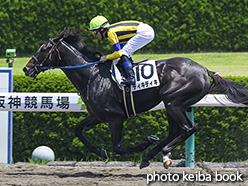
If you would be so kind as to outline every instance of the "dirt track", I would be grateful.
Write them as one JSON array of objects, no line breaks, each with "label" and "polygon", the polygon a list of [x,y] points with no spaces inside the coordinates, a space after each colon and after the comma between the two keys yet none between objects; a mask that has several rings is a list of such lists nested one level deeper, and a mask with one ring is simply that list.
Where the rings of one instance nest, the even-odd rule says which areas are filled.
[{"label": "dirt track", "polygon": [[[248,185],[248,167],[240,166],[243,168],[224,168],[211,165],[212,166],[206,165],[195,168],[177,167],[172,167],[167,170],[163,168],[161,163],[153,163],[147,168],[140,170],[138,166],[130,162],[121,163],[117,162],[111,162],[107,164],[103,162],[78,162],[80,163],[72,162],[57,162],[53,163],[49,163],[46,165],[39,165],[20,163],[9,165],[4,164],[0,165],[0,185],[22,185],[54,186],[69,185],[71,186],[76,185],[82,185],[89,186],[94,185],[107,186],[132,186],[147,185],[147,181],[150,181],[149,185],[178,185],[182,186],[185,185],[189,186],[222,185],[229,186],[239,185],[241,186]],[[221,179],[220,175],[226,179],[238,180],[240,181],[216,182],[216,173],[220,174],[217,179]],[[154,174],[156,174],[155,178],[157,181],[153,182]],[[200,180],[205,179],[205,182]],[[159,177],[160,181],[158,181]],[[179,181],[175,180],[179,179]]]}]

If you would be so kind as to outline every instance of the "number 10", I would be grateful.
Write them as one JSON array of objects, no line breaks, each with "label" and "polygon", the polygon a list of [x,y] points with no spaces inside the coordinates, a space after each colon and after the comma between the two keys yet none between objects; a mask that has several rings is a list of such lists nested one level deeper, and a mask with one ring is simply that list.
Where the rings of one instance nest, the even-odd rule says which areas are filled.
[{"label": "number 10", "polygon": [[[140,76],[144,79],[150,79],[154,74],[154,68],[152,64],[142,64],[144,65],[138,65],[136,68],[136,81],[140,81]],[[147,67],[146,70],[146,75],[145,72],[145,67]],[[141,66],[141,68],[139,67]]]}]

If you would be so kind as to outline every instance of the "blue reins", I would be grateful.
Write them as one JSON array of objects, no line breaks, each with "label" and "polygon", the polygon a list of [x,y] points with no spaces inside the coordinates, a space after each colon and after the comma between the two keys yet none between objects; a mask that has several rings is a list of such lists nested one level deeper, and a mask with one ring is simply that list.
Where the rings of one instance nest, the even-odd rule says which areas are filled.
[{"label": "blue reins", "polygon": [[[101,63],[103,61],[98,61],[90,63],[84,65],[72,66],[58,66],[54,67],[54,66],[43,67],[39,68],[42,70],[55,69],[73,69],[82,68],[97,64]],[[139,65],[139,63],[145,62],[146,61],[150,59],[150,57],[147,58],[138,62],[136,62],[135,61],[134,66]]]},{"label": "blue reins", "polygon": [[55,66],[57,67],[51,66],[45,67],[41,67],[42,70],[55,69],[73,69],[82,68],[97,64],[101,63],[101,61],[99,61],[95,62],[89,63],[85,65],[71,66]]}]

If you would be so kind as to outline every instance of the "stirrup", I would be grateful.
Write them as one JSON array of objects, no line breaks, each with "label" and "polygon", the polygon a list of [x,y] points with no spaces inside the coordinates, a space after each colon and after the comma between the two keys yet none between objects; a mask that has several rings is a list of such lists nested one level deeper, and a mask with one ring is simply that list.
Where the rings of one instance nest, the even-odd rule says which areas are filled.
[{"label": "stirrup", "polygon": [[135,81],[134,77],[128,77],[128,78],[123,80],[121,83],[123,85],[135,85]]}]

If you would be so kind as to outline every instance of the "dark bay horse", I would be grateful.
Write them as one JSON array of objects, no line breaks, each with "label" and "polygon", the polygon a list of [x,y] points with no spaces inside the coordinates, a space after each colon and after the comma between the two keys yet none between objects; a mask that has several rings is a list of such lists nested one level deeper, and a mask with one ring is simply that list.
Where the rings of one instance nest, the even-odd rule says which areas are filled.
[{"label": "dark bay horse", "polygon": [[[196,103],[206,95],[213,92],[217,92],[226,94],[227,98],[236,103],[240,103],[248,105],[248,89],[239,83],[231,81],[221,77],[197,63],[187,58],[179,57],[156,61],[156,68],[159,78],[160,86],[155,88],[151,88],[133,93],[135,103],[135,107],[137,114],[147,111],[154,107],[162,101],[164,103],[169,124],[169,134],[144,155],[140,168],[148,167],[150,161],[161,149],[164,157],[183,141],[184,141],[196,131],[196,127],[187,116],[186,111],[190,106]],[[107,122],[111,133],[113,148],[115,152],[120,154],[136,152],[141,152],[158,139],[154,136],[149,136],[148,140],[134,147],[121,147],[123,128],[123,122],[127,117],[124,106],[122,92],[112,79],[109,69],[109,61],[85,68],[69,69],[62,69],[67,76],[79,92],[82,99],[86,105],[89,115],[82,121],[75,126],[75,134],[87,148],[91,152],[95,153],[103,158],[107,158],[107,152],[103,149],[98,149],[86,139],[82,132],[85,127],[93,126],[99,123]],[[24,68],[25,75],[31,77],[35,77],[42,71],[41,67],[52,66],[76,66],[90,63],[99,59],[100,54],[87,49],[75,35],[68,33],[62,33],[50,39],[40,47]],[[210,81],[210,76],[213,81],[211,85]]]}]

